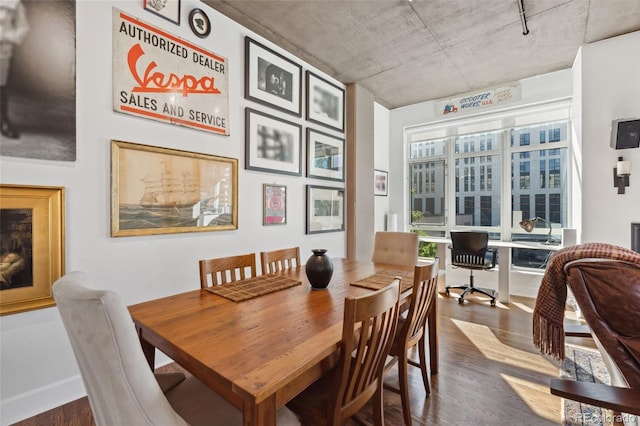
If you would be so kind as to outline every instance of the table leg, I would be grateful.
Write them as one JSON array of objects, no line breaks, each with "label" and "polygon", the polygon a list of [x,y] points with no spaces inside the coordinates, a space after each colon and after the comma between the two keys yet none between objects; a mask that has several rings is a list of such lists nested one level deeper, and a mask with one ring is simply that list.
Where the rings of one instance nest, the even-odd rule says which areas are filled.
[{"label": "table leg", "polygon": [[144,339],[142,335],[142,331],[140,328],[136,327],[140,343],[145,357],[152,371],[154,371],[155,367],[155,347],[153,346]]},{"label": "table leg", "polygon": [[499,264],[499,268],[498,299],[499,302],[508,304],[510,300],[509,279],[510,281],[511,255],[511,249],[508,247],[498,247]]},{"label": "table leg", "polygon": [[435,295],[434,302],[434,306],[429,316],[428,321],[429,348],[430,368],[431,374],[438,374],[439,356],[438,344],[437,321],[437,316],[438,295]]},{"label": "table leg", "polygon": [[243,415],[243,422],[244,426],[276,426],[276,399],[275,395],[272,395],[257,405],[249,403],[245,401]]}]

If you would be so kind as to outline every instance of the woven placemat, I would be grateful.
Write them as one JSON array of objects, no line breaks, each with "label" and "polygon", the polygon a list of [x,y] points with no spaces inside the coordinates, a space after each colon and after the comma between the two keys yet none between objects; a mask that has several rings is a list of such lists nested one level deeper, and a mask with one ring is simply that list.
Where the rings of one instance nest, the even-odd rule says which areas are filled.
[{"label": "woven placemat", "polygon": [[400,293],[409,290],[413,285],[413,273],[405,271],[384,271],[386,272],[381,272],[351,283],[351,285],[362,287],[374,290],[378,290],[388,285],[397,277],[403,278],[402,279],[400,287]]},{"label": "woven placemat", "polygon": [[302,282],[275,275],[262,275],[257,277],[252,278],[236,282],[206,288],[206,290],[212,293],[236,302],[247,300],[258,296],[285,289],[301,284]]}]

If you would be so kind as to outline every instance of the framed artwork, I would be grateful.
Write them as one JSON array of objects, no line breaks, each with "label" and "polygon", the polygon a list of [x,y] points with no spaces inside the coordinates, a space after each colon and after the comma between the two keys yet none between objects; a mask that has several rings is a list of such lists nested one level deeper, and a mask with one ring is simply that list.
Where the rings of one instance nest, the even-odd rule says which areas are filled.
[{"label": "framed artwork", "polygon": [[209,19],[206,13],[202,9],[198,8],[194,8],[189,14],[189,24],[191,29],[195,35],[201,38],[206,38],[210,34],[211,30],[211,24]]},{"label": "framed artwork", "polygon": [[344,115],[345,91],[336,85],[316,75],[309,71],[306,71],[306,86],[307,90],[306,97],[306,102],[307,120],[339,131],[344,132]]},{"label": "framed artwork", "polygon": [[64,211],[64,187],[7,185],[1,184],[0,189],[0,255],[2,256],[0,266],[0,315],[4,315],[38,309],[55,305],[52,293],[52,284],[64,274],[64,228],[65,224]]},{"label": "framed artwork", "polygon": [[307,127],[307,155],[308,159],[307,172],[307,176],[316,178],[340,181],[344,181],[344,139],[338,138],[322,132]]},{"label": "framed artwork", "polygon": [[263,184],[263,225],[272,225],[287,224],[287,219],[286,215],[287,211],[287,202],[286,195],[287,189],[285,185],[267,184]]},{"label": "framed artwork", "polygon": [[180,0],[143,0],[144,9],[165,19],[177,25],[180,25]]},{"label": "framed artwork", "polygon": [[117,141],[111,141],[111,233],[112,237],[231,230],[238,228],[238,163],[237,159]]},{"label": "framed artwork", "polygon": [[306,233],[309,234],[344,231],[344,189],[329,187],[311,185],[307,185],[307,208]]},{"label": "framed artwork", "polygon": [[388,196],[388,172],[378,170],[374,170],[374,195],[379,196]]},{"label": "framed artwork", "polygon": [[245,142],[245,169],[300,176],[301,175],[302,126],[246,107],[245,123],[246,127]]},{"label": "framed artwork", "polygon": [[245,41],[245,98],[300,117],[301,113],[302,78],[302,67],[291,60],[256,41],[246,36]]}]

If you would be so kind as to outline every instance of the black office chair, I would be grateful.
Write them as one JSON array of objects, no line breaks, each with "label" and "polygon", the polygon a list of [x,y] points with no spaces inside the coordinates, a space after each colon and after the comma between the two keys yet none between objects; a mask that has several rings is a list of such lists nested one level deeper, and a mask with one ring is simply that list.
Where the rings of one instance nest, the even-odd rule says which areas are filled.
[{"label": "black office chair", "polygon": [[493,269],[496,265],[497,251],[488,248],[488,241],[489,237],[487,232],[465,231],[453,231],[450,233],[452,242],[451,248],[451,264],[456,267],[470,269],[470,279],[468,285],[452,286],[446,286],[446,294],[449,295],[451,289],[463,289],[458,301],[461,305],[464,301],[464,297],[469,293],[473,293],[477,292],[485,295],[491,298],[491,306],[495,306],[496,300],[495,296],[496,292],[491,289],[474,287],[474,281],[473,270],[486,270]]}]

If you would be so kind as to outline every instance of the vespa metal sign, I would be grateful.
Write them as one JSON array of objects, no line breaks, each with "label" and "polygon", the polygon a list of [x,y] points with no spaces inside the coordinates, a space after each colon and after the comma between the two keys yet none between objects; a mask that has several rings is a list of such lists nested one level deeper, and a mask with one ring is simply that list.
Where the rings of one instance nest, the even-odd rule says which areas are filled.
[{"label": "vespa metal sign", "polygon": [[114,8],[113,13],[113,99],[114,111],[198,129],[224,135],[229,135],[229,124],[228,63],[227,59],[182,39]]}]

